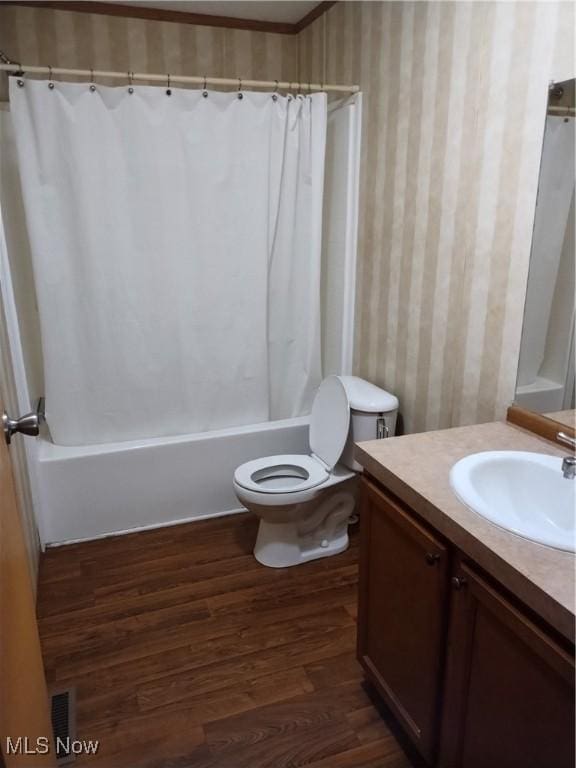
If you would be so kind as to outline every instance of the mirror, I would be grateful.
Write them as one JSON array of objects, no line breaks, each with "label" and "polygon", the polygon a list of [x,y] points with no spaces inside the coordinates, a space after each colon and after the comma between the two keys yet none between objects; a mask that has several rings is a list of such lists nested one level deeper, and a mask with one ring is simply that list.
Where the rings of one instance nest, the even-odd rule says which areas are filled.
[{"label": "mirror", "polygon": [[525,308],[515,398],[515,403],[525,408],[555,417],[560,421],[571,420],[564,412],[575,407],[575,360],[574,356],[576,259],[575,254],[575,79],[550,85],[541,162]]}]

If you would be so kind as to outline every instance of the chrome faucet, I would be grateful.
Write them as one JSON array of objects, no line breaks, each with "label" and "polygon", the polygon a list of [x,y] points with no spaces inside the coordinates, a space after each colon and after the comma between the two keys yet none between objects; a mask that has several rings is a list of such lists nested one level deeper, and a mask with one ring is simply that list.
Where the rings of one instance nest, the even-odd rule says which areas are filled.
[{"label": "chrome faucet", "polygon": [[562,464],[562,469],[563,477],[569,479],[574,479],[576,476],[576,456],[568,456],[563,459]]},{"label": "chrome faucet", "polygon": [[[576,476],[576,456],[572,455],[565,457],[562,462],[562,469],[563,477],[569,479],[574,479]],[[567,435],[563,432],[559,432],[556,436],[557,441],[562,443],[576,450],[576,439],[573,438]]]}]

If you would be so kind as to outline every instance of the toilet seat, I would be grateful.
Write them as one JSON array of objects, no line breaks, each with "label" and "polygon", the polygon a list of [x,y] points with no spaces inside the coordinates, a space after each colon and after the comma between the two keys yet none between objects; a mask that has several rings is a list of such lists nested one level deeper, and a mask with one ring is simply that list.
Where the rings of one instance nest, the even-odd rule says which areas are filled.
[{"label": "toilet seat", "polygon": [[345,387],[337,376],[330,376],[322,382],[314,399],[309,430],[309,440],[310,454],[280,455],[264,457],[247,462],[236,469],[233,479],[238,486],[254,493],[275,495],[302,492],[320,485],[328,480],[342,454],[349,433],[350,414],[348,400]]},{"label": "toilet seat", "polygon": [[296,455],[288,454],[260,458],[246,463],[237,468],[234,475],[235,482],[241,487],[252,492],[272,494],[293,493],[306,490],[322,484],[329,477],[329,473],[325,465],[316,456],[300,454]]}]

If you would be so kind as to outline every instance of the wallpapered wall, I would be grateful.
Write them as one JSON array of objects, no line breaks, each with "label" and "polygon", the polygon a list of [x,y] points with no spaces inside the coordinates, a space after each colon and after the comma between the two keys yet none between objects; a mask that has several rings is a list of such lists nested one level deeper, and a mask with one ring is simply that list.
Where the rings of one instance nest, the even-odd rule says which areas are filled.
[{"label": "wallpapered wall", "polygon": [[0,6],[0,48],[13,58],[33,64],[140,71],[243,76],[248,78],[360,83],[365,97],[357,315],[356,372],[399,394],[407,432],[500,418],[514,391],[548,81],[574,76],[574,6],[570,3],[341,2],[297,37],[102,16],[46,9]]},{"label": "wallpapered wall", "polygon": [[574,76],[574,6],[570,3],[347,2],[339,3],[300,35],[300,70],[302,79],[360,83],[365,95],[356,357],[356,372],[398,394],[408,432],[491,420],[502,416],[514,393],[548,83]]},{"label": "wallpapered wall", "polygon": [[191,74],[262,79],[297,80],[297,36],[133,19],[47,9],[0,5],[0,47],[11,59],[29,64],[108,70],[180,74]]}]

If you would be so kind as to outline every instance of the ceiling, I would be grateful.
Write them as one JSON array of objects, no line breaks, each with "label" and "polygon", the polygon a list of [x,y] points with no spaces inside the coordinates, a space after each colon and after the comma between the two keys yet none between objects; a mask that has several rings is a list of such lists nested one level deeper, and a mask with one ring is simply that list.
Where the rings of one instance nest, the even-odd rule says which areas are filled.
[{"label": "ceiling", "polygon": [[198,14],[211,15],[270,22],[295,24],[305,16],[319,4],[318,0],[187,0],[163,2],[156,0],[106,0],[110,2],[119,2],[123,4],[165,10],[178,11]]}]

